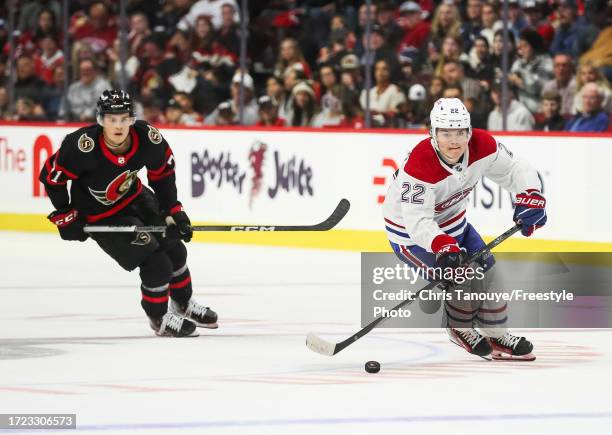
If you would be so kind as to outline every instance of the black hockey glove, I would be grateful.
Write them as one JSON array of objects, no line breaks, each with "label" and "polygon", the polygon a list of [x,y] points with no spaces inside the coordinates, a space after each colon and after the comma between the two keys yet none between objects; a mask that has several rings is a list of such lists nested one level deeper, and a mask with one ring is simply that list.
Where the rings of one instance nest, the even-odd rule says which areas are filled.
[{"label": "black hockey glove", "polygon": [[172,220],[167,224],[171,225],[175,224],[178,229],[179,235],[181,239],[185,242],[189,242],[193,236],[193,232],[191,228],[191,224],[190,220],[185,212],[183,207],[181,203],[177,202],[174,206],[170,207],[169,216]]},{"label": "black hockey glove", "polygon": [[66,208],[67,209],[57,210],[48,215],[48,219],[57,227],[61,237],[64,240],[79,241],[83,242],[90,236],[82,230],[86,223],[77,210]]}]

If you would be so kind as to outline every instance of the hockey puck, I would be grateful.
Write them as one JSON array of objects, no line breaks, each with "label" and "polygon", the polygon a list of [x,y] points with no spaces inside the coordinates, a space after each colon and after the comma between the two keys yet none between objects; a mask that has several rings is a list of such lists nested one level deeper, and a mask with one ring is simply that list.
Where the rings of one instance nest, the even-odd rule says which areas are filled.
[{"label": "hockey puck", "polygon": [[365,363],[365,371],[369,373],[378,373],[380,370],[380,363],[376,361],[369,361]]}]

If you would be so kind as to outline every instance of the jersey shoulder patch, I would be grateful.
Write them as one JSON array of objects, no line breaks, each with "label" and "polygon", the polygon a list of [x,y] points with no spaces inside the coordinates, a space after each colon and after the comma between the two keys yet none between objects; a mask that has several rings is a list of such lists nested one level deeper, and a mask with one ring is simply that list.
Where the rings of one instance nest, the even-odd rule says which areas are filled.
[{"label": "jersey shoulder patch", "polygon": [[62,142],[62,147],[67,151],[78,154],[83,153],[90,153],[95,147],[97,140],[101,133],[101,128],[95,124],[77,129],[73,132],[66,135]]},{"label": "jersey shoulder patch", "polygon": [[439,182],[451,175],[441,164],[429,138],[423,140],[415,146],[404,166],[404,171],[413,178],[432,184]]},{"label": "jersey shoulder patch", "polygon": [[475,162],[493,154],[497,151],[497,142],[493,136],[484,130],[474,128],[468,145],[469,149],[469,158],[468,165],[475,163]]},{"label": "jersey shoulder patch", "polygon": [[163,137],[159,131],[159,130],[154,127],[145,121],[141,120],[135,121],[134,127],[135,131],[144,143],[151,143],[157,145],[163,141]]}]

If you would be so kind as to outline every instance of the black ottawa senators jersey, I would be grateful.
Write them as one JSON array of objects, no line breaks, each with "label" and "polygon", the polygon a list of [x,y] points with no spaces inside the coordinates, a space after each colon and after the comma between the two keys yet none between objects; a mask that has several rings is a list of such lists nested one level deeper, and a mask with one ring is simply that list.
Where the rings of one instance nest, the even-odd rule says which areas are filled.
[{"label": "black ottawa senators jersey", "polygon": [[[75,208],[85,215],[88,222],[92,223],[113,215],[125,207],[139,195],[143,187],[138,175],[139,170],[146,166],[148,183],[154,190],[162,208],[170,208],[177,200],[177,196],[174,171],[175,162],[171,149],[158,130],[144,121],[138,121],[130,128],[131,148],[124,155],[114,155],[105,144],[101,125],[93,125],[81,128],[67,135],[63,141],[59,150],[46,161],[39,178],[46,188],[50,198],[56,209],[71,207]],[[67,183],[71,179],[70,197],[68,196]]]}]

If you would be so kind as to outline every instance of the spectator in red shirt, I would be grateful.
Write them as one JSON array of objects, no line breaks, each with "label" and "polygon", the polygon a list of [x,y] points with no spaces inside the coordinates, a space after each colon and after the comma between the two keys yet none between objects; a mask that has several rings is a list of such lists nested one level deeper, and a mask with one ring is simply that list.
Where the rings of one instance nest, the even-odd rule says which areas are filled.
[{"label": "spectator in red shirt", "polygon": [[423,12],[419,4],[413,1],[405,1],[400,7],[400,17],[398,20],[398,24],[406,31],[400,45],[400,51],[402,51],[409,48],[420,49],[427,40],[431,27],[429,22],[423,20],[422,17]]},{"label": "spectator in red shirt", "polygon": [[111,15],[107,6],[105,3],[99,1],[94,3],[90,6],[86,17],[76,17],[71,32],[74,39],[80,42],[90,44],[94,51],[98,53],[103,51],[110,47],[117,36],[118,31],[116,23],[116,17]]},{"label": "spectator in red shirt", "polygon": [[278,106],[275,100],[269,97],[268,95],[264,95],[258,99],[259,113],[259,119],[255,125],[258,126],[269,126],[282,127],[286,125],[286,121],[283,119],[278,117]]},{"label": "spectator in red shirt", "polygon": [[58,44],[53,35],[48,34],[40,39],[39,44],[42,51],[40,55],[36,57],[36,70],[39,77],[43,79],[46,83],[51,84],[53,83],[53,72],[56,67],[64,63],[64,57],[63,52],[59,49]]}]

